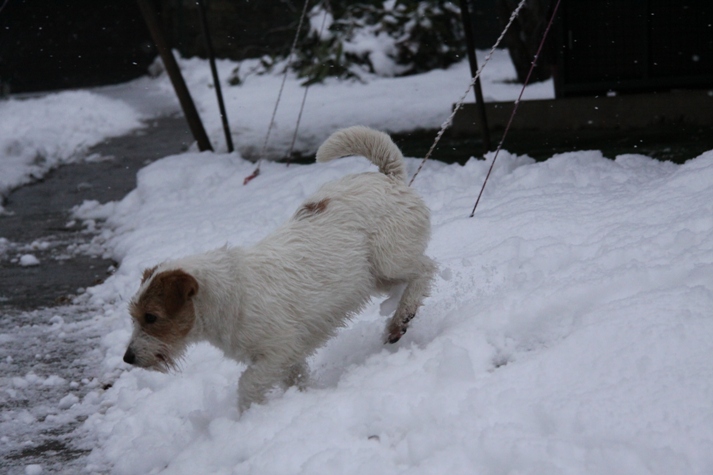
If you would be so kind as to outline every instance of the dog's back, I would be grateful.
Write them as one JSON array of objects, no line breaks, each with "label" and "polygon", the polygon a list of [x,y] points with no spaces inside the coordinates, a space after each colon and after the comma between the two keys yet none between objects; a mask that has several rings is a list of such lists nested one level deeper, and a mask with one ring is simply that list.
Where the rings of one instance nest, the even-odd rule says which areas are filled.
[{"label": "dog's back", "polygon": [[387,134],[362,126],[354,126],[334,132],[318,150],[316,158],[318,162],[325,162],[336,158],[353,155],[362,155],[379,167],[380,174],[371,172],[350,175],[326,184],[305,202],[294,215],[295,220],[310,218],[314,221],[325,220],[334,229],[357,230],[367,239],[374,276],[386,282],[403,279],[404,269],[411,268],[415,256],[423,256],[430,237],[430,212],[420,196],[411,188],[406,185],[406,169],[402,153]]}]

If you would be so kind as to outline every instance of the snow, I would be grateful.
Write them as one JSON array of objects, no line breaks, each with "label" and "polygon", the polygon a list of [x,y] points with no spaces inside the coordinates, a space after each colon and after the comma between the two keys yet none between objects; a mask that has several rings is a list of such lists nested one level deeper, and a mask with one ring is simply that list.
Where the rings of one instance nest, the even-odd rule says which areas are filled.
[{"label": "snow", "polygon": [[[137,188],[119,202],[86,202],[75,210],[75,218],[97,223],[98,241],[121,265],[103,284],[85,290],[85,304],[97,309],[93,327],[101,330],[99,378],[80,397],[73,394],[78,383],[65,378],[43,379],[28,374],[13,377],[18,393],[43,384],[64,389],[57,405],[88,416],[75,437],[92,450],[86,460],[86,473],[219,474],[449,473],[456,474],[707,474],[713,472],[713,319],[713,150],[678,166],[636,154],[605,158],[599,151],[574,151],[537,163],[529,157],[501,152],[474,219],[468,217],[493,155],[458,166],[429,161],[413,183],[432,211],[433,236],[427,252],[440,266],[433,290],[406,335],[394,346],[380,342],[391,300],[378,297],[309,360],[313,378],[306,391],[274,391],[267,403],[237,414],[237,379],[244,368],[204,343],[190,348],[179,373],[160,374],[126,366],[121,359],[132,328],[126,305],[138,286],[143,269],[163,260],[223,246],[250,246],[289,218],[302,201],[322,185],[346,174],[375,169],[364,158],[350,157],[326,164],[292,165],[264,162],[260,176],[244,187],[243,181],[255,167],[243,157],[261,146],[280,79],[276,76],[249,76],[243,86],[228,88],[228,109],[239,151],[232,154],[191,151],[154,162],[139,172]],[[302,145],[318,143],[338,127],[362,123],[394,132],[440,125],[468,82],[466,64],[412,78],[376,79],[367,84],[331,82],[311,88],[301,134]],[[214,144],[222,137],[215,99],[208,87],[210,73],[205,61],[180,61]],[[165,78],[141,80],[97,92],[146,114],[134,101],[144,93],[161,103]],[[289,139],[301,96],[290,79],[274,137],[276,150]],[[490,98],[515,98],[519,90],[495,61],[483,89]],[[48,321],[70,332],[62,316]],[[407,166],[412,174],[420,161],[410,157]],[[232,65],[220,61],[221,78]]]},{"label": "snow", "polygon": [[[41,178],[50,170],[64,163],[103,159],[86,153],[90,147],[105,140],[145,126],[147,120],[155,116],[180,113],[180,107],[168,76],[164,73],[156,77],[143,77],[125,84],[96,88],[89,91],[66,91],[38,97],[0,101],[0,198],[14,188]],[[449,114],[450,104],[458,100],[469,83],[469,68],[466,60],[447,69],[405,78],[366,77],[364,82],[335,81],[311,87],[294,150],[313,153],[332,129],[361,124],[393,132],[437,128]],[[259,60],[247,60],[240,63],[228,60],[218,60],[217,65],[234,142],[243,157],[254,159],[260,154],[282,79],[282,69],[278,66],[272,74],[247,76],[241,86],[229,86],[227,79],[236,67],[246,72],[257,66]],[[213,146],[218,152],[227,150],[210,69],[204,60],[181,58],[175,55]],[[286,83],[266,153],[269,158],[283,158],[288,152],[304,91],[301,80],[290,74]],[[486,101],[515,99],[521,87],[510,82],[517,76],[506,52],[497,51],[482,77]],[[553,98],[552,81],[529,85],[525,99]],[[399,115],[393,112],[393,104],[399,105]],[[478,52],[481,65],[486,52]],[[413,101],[414,94],[418,94],[419,100]]]},{"label": "snow", "polygon": [[79,399],[76,395],[72,394],[68,394],[68,395],[64,397],[60,400],[58,405],[59,409],[61,409],[65,410],[70,408],[79,401]]},{"label": "snow", "polygon": [[[80,473],[86,464],[67,457],[73,449],[82,448],[84,440],[71,436],[72,431],[88,416],[100,410],[98,397],[101,386],[95,375],[106,379],[106,374],[99,370],[103,355],[99,345],[99,336],[104,334],[102,320],[95,310],[71,306],[43,309],[21,313],[10,309],[2,311],[2,326],[0,330],[0,404],[4,408],[0,413],[0,473],[14,475],[24,473],[28,466],[41,466],[43,473]],[[76,398],[82,402],[69,404]]]},{"label": "snow", "polygon": [[[313,153],[334,129],[360,124],[391,132],[439,128],[449,114],[451,105],[460,99],[470,82],[468,61],[463,61],[443,70],[435,70],[425,74],[400,78],[367,76],[364,82],[329,80],[310,86],[294,150]],[[221,85],[235,146],[244,158],[256,159],[260,154],[283,78],[281,66],[276,67],[273,73],[262,75],[243,73],[258,67],[258,60],[245,60],[240,65],[242,86]],[[176,58],[215,150],[226,151],[225,139],[210,71],[205,61],[196,58],[190,59]],[[147,116],[158,111],[165,113],[178,107],[174,91],[165,73],[156,78],[143,78],[125,85],[102,88],[100,92],[110,97],[123,99]],[[304,93],[303,80],[291,73],[286,80],[266,153],[269,158],[284,158],[289,149]],[[485,101],[515,100],[522,86],[515,83],[516,73],[505,50],[497,50],[481,76]],[[523,99],[554,98],[553,84],[550,80],[528,86]],[[224,83],[238,64],[229,60],[217,60],[218,75]],[[487,53],[478,51],[478,59],[481,65]]]},{"label": "snow", "polygon": [[41,465],[37,464],[30,464],[25,467],[25,471],[26,475],[39,475],[43,472],[43,468]]},{"label": "snow", "polygon": [[[260,177],[245,187],[241,181],[254,167],[236,154],[191,153],[166,158],[141,170],[137,189],[117,204],[85,203],[78,215],[108,220],[102,237],[122,264],[111,280],[87,292],[108,306],[105,369],[123,368],[119,378],[104,396],[106,412],[89,417],[84,429],[100,438],[90,457],[90,470],[112,469],[113,473],[593,473],[610,474],[709,473],[713,466],[713,369],[708,361],[713,348],[713,290],[710,278],[713,267],[713,150],[680,166],[636,155],[624,155],[610,161],[594,150],[561,154],[539,164],[525,156],[501,155],[475,218],[467,218],[489,163],[473,159],[464,166],[429,163],[413,184],[433,211],[433,238],[428,252],[441,266],[434,288],[408,334],[396,346],[384,346],[380,339],[385,322],[378,299],[309,361],[314,379],[306,392],[289,390],[239,416],[236,407],[237,380],[243,368],[206,344],[193,347],[178,374],[163,375],[125,367],[120,360],[131,330],[124,303],[136,291],[142,269],[162,260],[225,245],[250,245],[288,218],[301,201],[321,185],[342,175],[372,169],[364,158],[348,158],[325,165],[289,166],[267,162]],[[412,173],[419,163],[412,158],[408,164]]]},{"label": "snow", "polygon": [[19,257],[19,265],[25,267],[36,266],[40,264],[39,260],[35,255],[31,254],[25,254]]},{"label": "snow", "polygon": [[132,107],[119,100],[112,99],[90,91],[67,91],[23,100],[13,98],[0,102],[0,197],[12,189],[41,177],[49,170],[61,164],[80,160],[87,149],[108,137],[123,135],[140,126],[140,114]]}]

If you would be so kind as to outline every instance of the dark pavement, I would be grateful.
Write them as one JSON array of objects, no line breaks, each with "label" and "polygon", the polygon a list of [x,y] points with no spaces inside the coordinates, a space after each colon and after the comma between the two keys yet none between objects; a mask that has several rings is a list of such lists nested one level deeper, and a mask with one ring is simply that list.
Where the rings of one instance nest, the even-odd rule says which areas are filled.
[{"label": "dark pavement", "polygon": [[[112,385],[99,370],[103,356],[99,347],[104,328],[96,322],[102,317],[90,308],[70,304],[74,295],[106,278],[116,264],[100,256],[104,249],[91,243],[96,232],[71,219],[71,208],[89,199],[104,203],[122,198],[135,187],[137,171],[151,161],[186,150],[193,140],[183,117],[155,119],[145,128],[127,136],[111,139],[92,148],[88,153],[100,159],[63,166],[52,171],[41,180],[13,191],[3,204],[8,214],[0,214],[0,373],[0,473],[12,475],[28,473],[29,465],[36,464],[42,467],[42,473],[83,473],[83,458],[91,448],[81,445],[73,433],[92,412],[98,410],[91,402],[69,408],[74,399],[81,400],[89,393]],[[39,261],[39,265],[24,268],[17,260],[23,254],[33,254]],[[60,381],[56,384],[28,383],[28,381]]]},{"label": "dark pavement", "polygon": [[[40,181],[13,191],[3,205],[9,214],[0,216],[0,237],[7,240],[0,243],[0,311],[6,307],[26,310],[69,302],[77,291],[102,281],[115,263],[100,257],[101,251],[89,245],[93,233],[78,222],[72,222],[70,209],[86,200],[96,200],[102,203],[121,199],[136,186],[136,174],[139,169],[156,159],[186,150],[193,140],[183,117],[154,119],[148,127],[127,136],[111,139],[92,148],[89,153],[101,157],[90,162],[66,165],[52,171]],[[17,260],[22,254],[33,254],[40,260],[39,266],[21,267]]]}]

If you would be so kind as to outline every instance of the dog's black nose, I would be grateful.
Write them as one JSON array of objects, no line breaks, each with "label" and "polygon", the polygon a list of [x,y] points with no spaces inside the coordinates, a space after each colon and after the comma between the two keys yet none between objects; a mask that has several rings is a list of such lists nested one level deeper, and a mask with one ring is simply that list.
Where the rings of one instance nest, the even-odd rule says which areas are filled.
[{"label": "dog's black nose", "polygon": [[133,352],[131,348],[128,348],[125,353],[123,360],[124,362],[132,365],[135,364],[136,360],[136,356],[134,352]]}]

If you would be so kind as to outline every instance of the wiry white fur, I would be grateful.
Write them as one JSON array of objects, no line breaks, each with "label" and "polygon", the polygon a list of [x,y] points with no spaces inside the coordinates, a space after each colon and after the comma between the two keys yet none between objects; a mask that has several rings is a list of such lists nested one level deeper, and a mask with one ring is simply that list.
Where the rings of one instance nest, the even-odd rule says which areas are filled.
[{"label": "wiry white fur", "polygon": [[[387,135],[364,127],[353,127],[334,133],[319,150],[318,161],[356,153],[364,154],[384,172],[350,175],[324,186],[303,205],[288,222],[252,248],[224,248],[160,264],[153,275],[179,268],[195,278],[200,288],[193,300],[197,319],[185,342],[208,341],[230,357],[249,364],[239,382],[239,408],[244,410],[253,402],[262,402],[267,391],[276,384],[304,386],[307,375],[306,357],[322,344],[351,316],[360,311],[374,293],[386,292],[399,285],[407,285],[387,330],[392,341],[400,338],[427,293],[435,266],[424,254],[430,235],[429,211],[417,194],[404,184],[405,173],[401,154]],[[326,202],[324,209],[311,210],[306,204]],[[137,296],[150,285],[151,277],[142,286]]]},{"label": "wiry white fur", "polygon": [[319,148],[316,154],[316,162],[324,162],[349,155],[360,155],[368,158],[379,167],[379,171],[389,176],[393,176],[400,181],[406,181],[406,172],[402,153],[387,134],[362,126],[353,126],[338,131],[331,135]]}]

